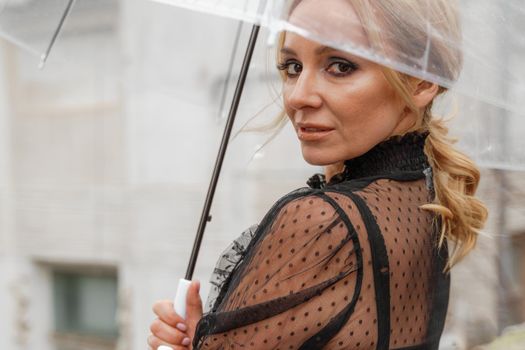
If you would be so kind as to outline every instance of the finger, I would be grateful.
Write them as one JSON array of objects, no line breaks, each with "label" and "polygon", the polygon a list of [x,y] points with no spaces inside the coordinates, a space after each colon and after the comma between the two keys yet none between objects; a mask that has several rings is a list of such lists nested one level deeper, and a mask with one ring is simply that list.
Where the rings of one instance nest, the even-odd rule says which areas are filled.
[{"label": "finger", "polygon": [[186,319],[188,323],[193,322],[195,323],[202,318],[203,310],[202,301],[199,292],[200,286],[200,282],[196,280],[197,281],[192,281],[188,289],[186,301],[186,311],[187,315]]},{"label": "finger", "polygon": [[175,344],[172,344],[165,342],[151,334],[148,338],[148,344],[153,350],[157,350],[159,346],[167,346],[174,350],[189,350],[188,346],[179,345]]},{"label": "finger", "polygon": [[202,317],[203,313],[202,301],[199,293],[200,285],[199,281],[192,281],[188,289],[187,297],[186,302],[186,315],[187,313],[186,321],[188,328],[188,333],[193,340],[196,328],[198,323]]},{"label": "finger", "polygon": [[165,342],[171,344],[182,344],[184,338],[188,338],[188,334],[163,322],[162,320],[156,318],[151,324],[150,329],[153,335]]},{"label": "finger", "polygon": [[184,319],[174,311],[173,301],[167,300],[161,300],[154,303],[153,307],[153,311],[158,317],[160,319],[174,328],[178,323],[186,323]]}]

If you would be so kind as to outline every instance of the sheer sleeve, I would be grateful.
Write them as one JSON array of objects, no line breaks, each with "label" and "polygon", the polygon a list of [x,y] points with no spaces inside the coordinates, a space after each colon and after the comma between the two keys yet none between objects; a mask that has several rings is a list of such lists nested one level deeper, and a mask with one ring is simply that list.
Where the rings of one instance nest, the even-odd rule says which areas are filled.
[{"label": "sheer sleeve", "polygon": [[253,225],[247,229],[228,246],[226,250],[222,252],[216,264],[210,279],[211,288],[205,305],[207,311],[211,311],[215,310],[222,297],[221,293],[225,292],[232,276],[232,273],[235,269],[243,260],[247,252],[247,248],[252,240],[257,229],[258,225]]},{"label": "sheer sleeve", "polygon": [[[275,206],[260,224],[247,249],[243,260],[232,273],[228,287],[213,311],[205,315],[199,323],[194,340],[194,348],[199,349],[230,349],[241,348],[264,349],[297,349],[306,348],[319,349],[326,345],[344,326],[354,312],[357,303],[361,302],[365,314],[353,321],[356,325],[373,324],[373,316],[366,320],[366,312],[374,316],[374,303],[370,302],[368,309],[359,292],[363,283],[363,253],[370,254],[367,246],[361,247],[361,241],[366,238],[365,226],[354,202],[347,196],[316,191],[312,193],[298,193],[290,195]],[[366,333],[373,340],[375,336],[373,329],[367,330],[362,326],[360,332]],[[349,345],[341,341],[339,346]],[[369,284],[363,288],[371,288]]]}]

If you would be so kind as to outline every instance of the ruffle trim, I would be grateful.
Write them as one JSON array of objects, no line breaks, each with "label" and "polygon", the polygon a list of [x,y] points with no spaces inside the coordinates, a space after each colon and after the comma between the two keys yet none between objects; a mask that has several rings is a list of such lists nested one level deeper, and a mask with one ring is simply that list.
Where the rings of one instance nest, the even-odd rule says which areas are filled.
[{"label": "ruffle trim", "polygon": [[424,152],[425,142],[429,132],[412,132],[404,135],[394,136],[380,143],[364,154],[358,157],[345,161],[345,167],[342,173],[334,175],[328,184],[323,174],[316,174],[309,178],[307,185],[312,188],[317,189],[322,189],[329,185],[336,184],[341,182],[365,177],[385,175],[402,172],[413,171],[423,171],[430,168],[428,160]]}]

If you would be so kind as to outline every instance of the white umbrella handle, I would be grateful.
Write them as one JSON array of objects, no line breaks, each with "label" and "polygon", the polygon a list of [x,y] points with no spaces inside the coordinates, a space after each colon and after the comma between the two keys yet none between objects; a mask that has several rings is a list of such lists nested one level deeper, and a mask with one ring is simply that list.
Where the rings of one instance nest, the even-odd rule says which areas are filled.
[{"label": "white umbrella handle", "polygon": [[[185,319],[186,317],[186,297],[191,281],[186,280],[181,278],[178,284],[176,294],[174,300],[174,309],[176,313],[180,316]],[[162,345],[157,348],[157,350],[172,350],[172,348],[167,346]]]},{"label": "white umbrella handle", "polygon": [[191,281],[181,278],[179,281],[176,293],[174,300],[174,308],[176,313],[180,316],[185,319],[186,317],[186,298],[187,294]]}]

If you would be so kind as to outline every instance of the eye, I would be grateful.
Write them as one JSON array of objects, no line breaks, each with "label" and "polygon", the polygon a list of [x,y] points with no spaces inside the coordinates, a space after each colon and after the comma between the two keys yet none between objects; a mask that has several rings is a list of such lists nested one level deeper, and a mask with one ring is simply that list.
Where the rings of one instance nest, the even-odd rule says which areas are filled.
[{"label": "eye", "polygon": [[358,68],[356,64],[347,60],[342,59],[338,59],[338,60],[331,63],[329,65],[326,70],[329,73],[335,76],[342,77],[342,76],[346,76],[354,72]]},{"label": "eye", "polygon": [[302,66],[299,62],[291,60],[290,60],[283,63],[277,65],[277,69],[281,71],[284,71],[287,77],[294,77],[298,76],[301,72],[302,70]]}]

